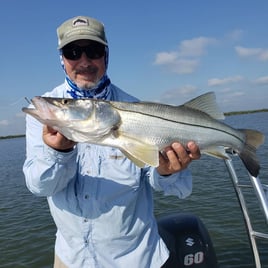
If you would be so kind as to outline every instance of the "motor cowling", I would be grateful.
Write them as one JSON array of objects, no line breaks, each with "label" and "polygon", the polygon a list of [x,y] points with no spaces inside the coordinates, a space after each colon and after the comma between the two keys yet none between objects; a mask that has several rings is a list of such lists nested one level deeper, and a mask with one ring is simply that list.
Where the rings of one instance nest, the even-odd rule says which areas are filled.
[{"label": "motor cowling", "polygon": [[166,244],[170,252],[170,257],[163,267],[166,268],[179,268],[183,267],[190,268],[215,268],[219,267],[218,264],[216,254],[208,232],[200,218],[190,213],[177,213],[158,218],[158,229],[160,235]]}]

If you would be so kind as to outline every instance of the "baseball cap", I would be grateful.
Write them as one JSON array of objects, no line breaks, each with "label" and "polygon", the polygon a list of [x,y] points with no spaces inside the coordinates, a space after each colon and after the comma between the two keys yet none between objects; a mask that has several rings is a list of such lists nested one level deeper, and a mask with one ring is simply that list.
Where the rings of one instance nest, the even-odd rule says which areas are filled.
[{"label": "baseball cap", "polygon": [[105,34],[104,25],[96,19],[85,16],[78,16],[68,20],[63,23],[57,28],[58,44],[58,49],[60,49],[69,43],[77,40],[86,39],[93,40],[101,43],[105,45],[108,45],[107,40]]}]

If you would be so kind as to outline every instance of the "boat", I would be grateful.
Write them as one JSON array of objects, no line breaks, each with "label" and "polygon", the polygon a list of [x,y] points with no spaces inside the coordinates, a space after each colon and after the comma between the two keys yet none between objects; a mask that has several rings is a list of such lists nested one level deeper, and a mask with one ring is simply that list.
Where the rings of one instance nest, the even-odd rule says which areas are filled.
[{"label": "boat", "polygon": [[[219,265],[211,237],[210,236],[207,228],[199,217],[190,213],[175,213],[158,217],[158,225],[159,233],[166,244],[170,252],[170,257],[166,264],[162,267],[167,268],[173,268],[177,267],[184,268],[217,268]],[[266,223],[268,224],[268,185],[262,184],[259,177],[255,177],[248,173],[248,178],[243,178],[243,184],[241,178],[239,179],[235,170],[233,161],[232,157],[237,155],[230,151],[226,151],[227,153],[232,154],[231,158],[223,160],[227,169],[239,203],[242,215],[243,215],[244,223],[256,268],[264,267],[261,262],[260,253],[257,242],[258,239],[262,239],[268,241],[268,233],[253,229],[252,220],[250,217],[248,205],[243,190],[249,187],[253,187],[256,197]]]}]

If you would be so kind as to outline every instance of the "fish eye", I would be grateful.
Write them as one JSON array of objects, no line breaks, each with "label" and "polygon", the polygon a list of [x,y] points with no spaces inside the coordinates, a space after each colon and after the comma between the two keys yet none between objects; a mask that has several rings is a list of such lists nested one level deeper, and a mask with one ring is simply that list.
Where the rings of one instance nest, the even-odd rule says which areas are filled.
[{"label": "fish eye", "polygon": [[65,105],[69,103],[69,100],[67,99],[62,99],[62,104]]}]

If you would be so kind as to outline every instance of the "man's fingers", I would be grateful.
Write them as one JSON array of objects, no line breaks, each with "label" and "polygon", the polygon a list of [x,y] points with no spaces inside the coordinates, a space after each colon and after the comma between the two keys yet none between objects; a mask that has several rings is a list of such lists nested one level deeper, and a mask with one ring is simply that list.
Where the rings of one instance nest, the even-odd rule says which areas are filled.
[{"label": "man's fingers", "polygon": [[189,151],[189,155],[192,160],[196,160],[200,158],[201,155],[200,150],[196,143],[195,143],[192,141],[190,141],[189,143],[188,141],[187,148]]}]

